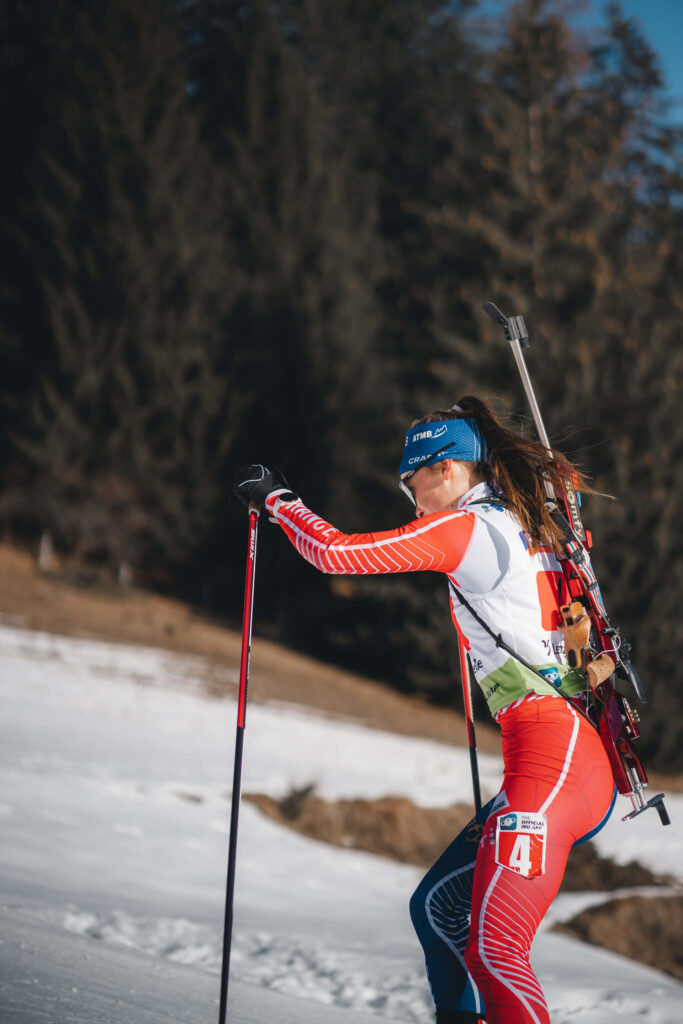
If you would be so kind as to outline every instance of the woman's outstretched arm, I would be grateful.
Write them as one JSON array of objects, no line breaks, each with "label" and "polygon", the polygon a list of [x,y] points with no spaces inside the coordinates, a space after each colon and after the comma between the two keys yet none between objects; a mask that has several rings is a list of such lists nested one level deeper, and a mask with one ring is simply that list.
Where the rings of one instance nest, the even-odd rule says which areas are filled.
[{"label": "woman's outstretched arm", "polygon": [[319,570],[333,574],[382,574],[428,570],[451,572],[456,569],[469,547],[476,525],[475,514],[464,510],[439,512],[413,521],[394,530],[368,533],[345,534],[307,508],[300,499],[293,501],[280,501],[277,491],[269,495],[265,504],[269,515],[276,520],[301,555]]}]

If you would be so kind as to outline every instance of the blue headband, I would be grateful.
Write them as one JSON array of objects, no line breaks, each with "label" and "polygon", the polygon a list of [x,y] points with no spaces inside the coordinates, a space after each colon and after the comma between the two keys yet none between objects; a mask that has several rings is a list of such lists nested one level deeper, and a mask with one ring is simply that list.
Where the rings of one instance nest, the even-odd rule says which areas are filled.
[{"label": "blue headband", "polygon": [[407,430],[404,452],[401,460],[400,475],[414,472],[426,461],[436,462],[448,459],[454,459],[460,461],[483,462],[487,460],[487,448],[476,422],[473,418],[465,418],[422,424]]}]

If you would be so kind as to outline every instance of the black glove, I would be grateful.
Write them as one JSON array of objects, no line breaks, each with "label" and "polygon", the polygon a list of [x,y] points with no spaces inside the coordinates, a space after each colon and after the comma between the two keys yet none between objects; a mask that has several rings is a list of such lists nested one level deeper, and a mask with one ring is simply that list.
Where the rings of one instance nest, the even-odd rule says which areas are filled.
[{"label": "black glove", "polygon": [[288,489],[282,496],[285,501],[294,501],[299,497],[288,490],[289,486],[283,474],[278,470],[271,470],[260,464],[251,464],[238,469],[233,485],[233,494],[248,507],[252,503],[263,507],[269,494],[276,490]]}]

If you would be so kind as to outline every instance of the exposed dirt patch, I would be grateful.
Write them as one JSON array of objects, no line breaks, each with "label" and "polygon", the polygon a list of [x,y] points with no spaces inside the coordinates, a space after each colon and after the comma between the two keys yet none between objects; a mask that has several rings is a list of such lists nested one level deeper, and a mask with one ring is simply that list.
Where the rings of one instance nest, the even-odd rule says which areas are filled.
[{"label": "exposed dirt patch", "polygon": [[608,949],[614,952],[664,971],[683,980],[683,895],[648,897],[634,895],[589,908],[565,924],[557,926],[557,930]]},{"label": "exposed dirt patch", "polygon": [[571,851],[561,889],[566,892],[607,891],[637,887],[674,884],[674,880],[667,876],[655,875],[646,867],[635,861],[620,865],[608,858],[601,857],[592,842],[585,842]]},{"label": "exposed dirt patch", "polygon": [[433,809],[417,807],[406,798],[391,796],[376,800],[344,800],[328,802],[312,794],[310,790],[295,791],[279,802],[264,794],[245,794],[245,798],[252,802],[269,817],[307,836],[341,846],[372,852],[402,862],[430,866],[472,817],[472,806],[458,804],[446,809]]},{"label": "exposed dirt patch", "polygon": [[[472,805],[457,804],[447,808],[423,808],[402,797],[390,796],[376,800],[351,800],[327,801],[314,794],[313,786],[292,791],[280,801],[264,794],[245,794],[245,798],[254,804],[269,817],[309,837],[341,846],[360,849],[404,862],[426,867],[431,865],[473,816]],[[638,886],[671,885],[672,879],[657,876],[636,862],[620,865],[600,856],[589,841],[572,850],[562,889],[566,891],[608,891]]]}]

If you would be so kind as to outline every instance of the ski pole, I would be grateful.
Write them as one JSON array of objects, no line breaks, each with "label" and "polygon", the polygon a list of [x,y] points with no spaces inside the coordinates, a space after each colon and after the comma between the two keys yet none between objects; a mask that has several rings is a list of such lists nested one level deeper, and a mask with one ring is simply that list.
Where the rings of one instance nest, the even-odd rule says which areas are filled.
[{"label": "ski pole", "polygon": [[468,745],[469,749],[475,811],[478,813],[481,809],[481,795],[478,768],[478,762],[475,731],[470,685],[469,663],[463,639],[459,637],[458,649],[459,648],[460,667],[467,732]]},{"label": "ski pole", "polygon": [[241,786],[242,760],[245,723],[253,615],[253,597],[259,511],[257,506],[249,505],[249,536],[245,587],[238,703],[229,841],[221,982],[219,1024],[225,1024],[226,1018],[232,932],[237,836]]}]

